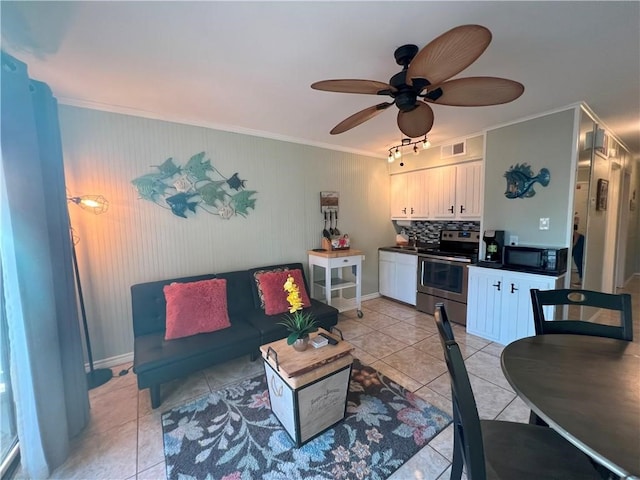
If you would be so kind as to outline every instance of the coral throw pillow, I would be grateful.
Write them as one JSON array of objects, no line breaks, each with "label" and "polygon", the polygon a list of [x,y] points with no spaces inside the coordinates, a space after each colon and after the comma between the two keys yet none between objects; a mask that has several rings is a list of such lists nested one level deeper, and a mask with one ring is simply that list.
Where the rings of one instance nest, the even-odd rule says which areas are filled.
[{"label": "coral throw pillow", "polygon": [[166,303],[166,327],[165,340],[176,339],[202,333],[207,333],[227,328],[231,326],[228,315],[227,304],[226,279],[212,279],[208,280],[186,283],[173,283],[163,287]]},{"label": "coral throw pillow", "polygon": [[263,294],[264,302],[264,307],[266,315],[275,315],[285,313],[289,311],[290,306],[287,300],[287,293],[284,289],[284,285],[289,275],[293,277],[295,283],[298,287],[300,292],[300,297],[305,308],[312,305],[306,290],[301,270],[296,269],[285,271],[274,271],[261,273],[256,275],[256,279],[259,283]]}]

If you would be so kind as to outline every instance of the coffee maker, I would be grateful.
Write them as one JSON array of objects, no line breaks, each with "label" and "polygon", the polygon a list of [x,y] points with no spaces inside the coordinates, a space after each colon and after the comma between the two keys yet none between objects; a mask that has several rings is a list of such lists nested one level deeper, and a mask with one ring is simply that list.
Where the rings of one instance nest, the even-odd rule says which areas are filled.
[{"label": "coffee maker", "polygon": [[483,240],[486,244],[484,261],[494,263],[502,263],[502,253],[504,245],[504,240],[505,232],[501,230],[485,230],[483,236]]}]

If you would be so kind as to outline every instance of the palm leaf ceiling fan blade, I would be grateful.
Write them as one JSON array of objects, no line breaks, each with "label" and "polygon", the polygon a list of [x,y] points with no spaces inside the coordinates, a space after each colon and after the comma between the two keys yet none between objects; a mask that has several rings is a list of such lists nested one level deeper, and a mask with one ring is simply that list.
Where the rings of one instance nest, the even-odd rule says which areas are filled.
[{"label": "palm leaf ceiling fan blade", "polygon": [[432,85],[438,84],[452,77],[466,68],[480,56],[491,42],[492,34],[487,28],[479,25],[462,25],[449,30],[432,41],[416,54],[410,64],[407,73],[407,84],[412,85],[412,79],[419,78],[426,79]]},{"label": "palm leaf ceiling fan blade", "polygon": [[414,109],[407,112],[399,111],[397,119],[398,126],[402,133],[411,138],[419,137],[427,134],[432,128],[434,120],[434,113],[430,106],[423,102],[419,101]]},{"label": "palm leaf ceiling fan blade", "polygon": [[344,120],[334,127],[329,133],[333,135],[342,133],[374,117],[393,104],[393,102],[384,102],[370,107],[369,107],[354,114]]},{"label": "palm leaf ceiling fan blade", "polygon": [[382,82],[371,80],[345,79],[338,79],[334,80],[327,80],[315,82],[311,86],[312,89],[335,92],[344,93],[371,94],[386,94],[396,90],[390,85]]},{"label": "palm leaf ceiling fan blade", "polygon": [[508,79],[493,77],[469,77],[448,81],[436,86],[426,94],[424,100],[436,104],[455,106],[487,106],[508,103],[520,97],[524,91],[524,87],[521,83]]}]

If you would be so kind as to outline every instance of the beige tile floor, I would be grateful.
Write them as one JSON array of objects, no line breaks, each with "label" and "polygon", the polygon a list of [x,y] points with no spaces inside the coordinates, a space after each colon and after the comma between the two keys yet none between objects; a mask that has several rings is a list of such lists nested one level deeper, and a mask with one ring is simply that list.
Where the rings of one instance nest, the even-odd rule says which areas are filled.
[{"label": "beige tile floor", "polygon": [[[163,403],[157,410],[151,409],[148,390],[138,391],[134,373],[116,377],[106,384],[90,391],[91,413],[90,425],[73,441],[72,452],[67,462],[55,471],[51,479],[123,479],[156,480],[165,478],[165,469],[160,414],[172,407],[217,389],[223,385],[263,371],[260,361],[252,362],[246,357],[199,372],[179,381],[163,386]],[[374,367],[444,411],[451,413],[450,386],[436,329],[431,316],[383,297],[363,302],[364,318],[358,319],[354,311],[341,314],[338,325],[347,340],[354,345],[356,358]],[[529,410],[513,391],[502,374],[499,357],[503,347],[466,333],[463,326],[454,325],[454,332],[463,352],[481,418],[528,422]],[[424,480],[449,479],[452,454],[452,427],[449,426],[390,477],[395,480],[419,479]],[[636,276],[626,289],[633,294],[634,330],[640,333],[640,277]],[[115,373],[130,365],[112,368]]]}]

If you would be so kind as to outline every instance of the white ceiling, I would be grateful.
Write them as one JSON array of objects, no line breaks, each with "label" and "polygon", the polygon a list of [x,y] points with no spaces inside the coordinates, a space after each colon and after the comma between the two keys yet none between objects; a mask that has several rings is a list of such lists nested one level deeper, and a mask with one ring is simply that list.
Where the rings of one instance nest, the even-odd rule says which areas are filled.
[{"label": "white ceiling", "polygon": [[386,82],[401,69],[392,57],[396,47],[411,42],[421,47],[452,27],[473,22],[490,28],[494,38],[485,53],[459,76],[500,76],[524,83],[526,92],[511,104],[487,107],[457,107],[434,105],[435,122],[429,137],[434,144],[475,133],[487,128],[585,101],[601,119],[634,153],[640,152],[640,2],[418,2],[339,2],[1,2],[3,49],[28,64],[31,77],[48,83],[61,103],[122,112],[382,156],[401,140],[394,107],[344,134],[331,136],[329,130],[349,115],[389,98],[315,91],[309,87],[314,81],[336,78],[359,78]]}]

